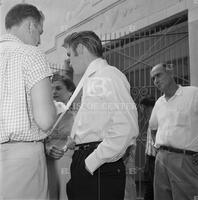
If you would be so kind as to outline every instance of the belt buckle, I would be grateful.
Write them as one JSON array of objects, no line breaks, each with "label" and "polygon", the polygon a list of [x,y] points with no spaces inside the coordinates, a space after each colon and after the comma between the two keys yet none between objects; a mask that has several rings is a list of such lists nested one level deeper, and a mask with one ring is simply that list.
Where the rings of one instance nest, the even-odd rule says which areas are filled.
[{"label": "belt buckle", "polygon": [[190,151],[188,150],[183,150],[183,154],[188,155],[190,155]]},{"label": "belt buckle", "polygon": [[74,151],[76,151],[80,149],[79,146],[75,146]]},{"label": "belt buckle", "polygon": [[183,149],[182,152],[182,153],[186,155],[187,153],[187,151]]}]

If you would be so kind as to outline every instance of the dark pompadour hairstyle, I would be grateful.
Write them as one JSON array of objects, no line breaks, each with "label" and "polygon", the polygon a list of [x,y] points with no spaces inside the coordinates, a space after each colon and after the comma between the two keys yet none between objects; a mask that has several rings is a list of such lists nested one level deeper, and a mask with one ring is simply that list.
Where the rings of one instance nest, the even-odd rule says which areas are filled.
[{"label": "dark pompadour hairstyle", "polygon": [[69,35],[65,38],[63,46],[66,47],[71,47],[76,54],[76,49],[79,44],[81,44],[87,48],[87,50],[95,56],[98,57],[102,57],[103,51],[102,47],[102,43],[99,37],[92,31],[83,31],[79,32],[75,32]]},{"label": "dark pompadour hairstyle", "polygon": [[23,20],[29,17],[33,18],[34,19],[36,23],[38,23],[42,20],[44,20],[44,16],[42,12],[38,10],[35,6],[28,4],[18,4],[16,5],[10,9],[5,18],[5,27],[6,29],[10,29],[11,27],[15,25],[19,25]]}]

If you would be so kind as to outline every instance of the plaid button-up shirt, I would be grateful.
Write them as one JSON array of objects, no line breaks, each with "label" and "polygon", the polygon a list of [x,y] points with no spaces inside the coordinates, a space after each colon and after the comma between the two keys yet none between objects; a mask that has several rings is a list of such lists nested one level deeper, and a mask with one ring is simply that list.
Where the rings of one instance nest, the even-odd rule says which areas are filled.
[{"label": "plaid button-up shirt", "polygon": [[37,126],[33,118],[32,105],[30,95],[31,88],[38,82],[46,77],[51,76],[51,72],[47,64],[45,56],[38,48],[30,45],[26,45],[15,36],[10,34],[6,34],[0,38],[0,143],[2,143],[10,140],[25,141],[31,141],[44,139],[47,135]]}]

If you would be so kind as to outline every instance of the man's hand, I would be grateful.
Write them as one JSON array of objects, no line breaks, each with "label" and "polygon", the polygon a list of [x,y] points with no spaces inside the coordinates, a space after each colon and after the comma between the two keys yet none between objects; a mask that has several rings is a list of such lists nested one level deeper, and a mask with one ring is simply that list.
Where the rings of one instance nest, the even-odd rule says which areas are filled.
[{"label": "man's hand", "polygon": [[69,136],[68,135],[67,140],[65,147],[64,146],[63,150],[65,153],[68,149],[73,150],[74,150],[75,146],[76,143],[75,143],[74,139],[73,139]]},{"label": "man's hand", "polygon": [[61,149],[55,146],[51,146],[53,147],[50,147],[50,149],[47,149],[46,154],[50,157],[54,159],[60,159],[64,154],[64,150]]},{"label": "man's hand", "polygon": [[151,136],[154,143],[155,143],[156,136],[157,130],[151,130]]}]

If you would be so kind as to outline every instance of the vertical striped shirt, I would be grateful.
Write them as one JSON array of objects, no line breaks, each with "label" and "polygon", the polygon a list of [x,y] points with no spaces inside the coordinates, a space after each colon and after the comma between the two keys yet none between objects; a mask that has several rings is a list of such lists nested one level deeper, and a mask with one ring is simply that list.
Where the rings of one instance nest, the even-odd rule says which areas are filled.
[{"label": "vertical striped shirt", "polygon": [[0,39],[0,105],[0,143],[2,143],[11,140],[24,141],[28,141],[39,140],[45,138],[46,134],[37,126],[33,118],[31,98],[30,97],[30,93],[33,86],[41,80],[52,75],[46,61],[45,55],[40,51],[38,47],[31,46],[25,44],[15,36],[10,34],[5,34]]}]

